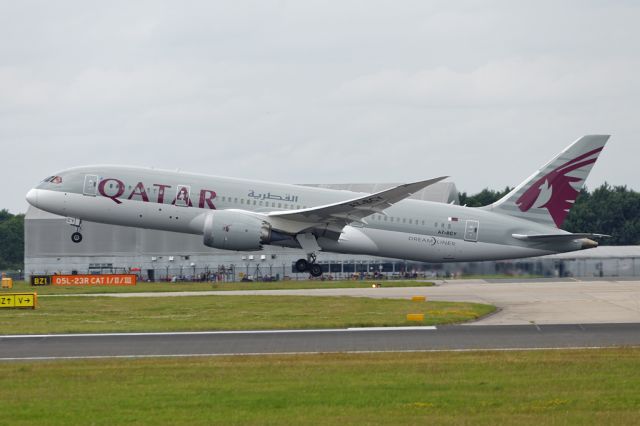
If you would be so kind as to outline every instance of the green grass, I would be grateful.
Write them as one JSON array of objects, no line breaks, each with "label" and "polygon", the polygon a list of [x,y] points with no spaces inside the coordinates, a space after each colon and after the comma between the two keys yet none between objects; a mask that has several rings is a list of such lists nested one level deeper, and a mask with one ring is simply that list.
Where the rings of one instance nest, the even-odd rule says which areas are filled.
[{"label": "green grass", "polygon": [[495,311],[495,306],[458,302],[413,302],[409,300],[342,297],[264,296],[196,296],[174,297],[139,297],[125,298],[89,297],[42,297],[38,299],[39,307],[35,310],[0,309],[0,334],[80,333],[89,332],[135,332],[269,329],[341,328],[345,327],[418,325],[406,321],[406,313],[426,313],[425,325],[460,322],[474,319]]},{"label": "green grass", "polygon": [[2,289],[1,292],[35,291],[39,294],[82,294],[105,293],[154,292],[206,291],[211,290],[221,291],[242,290],[306,289],[325,288],[358,288],[371,287],[373,283],[379,283],[384,287],[421,287],[434,286],[433,282],[414,281],[410,280],[356,281],[351,280],[335,281],[304,280],[306,281],[247,282],[219,283],[195,282],[181,282],[177,283],[157,282],[152,283],[140,282],[135,286],[117,286],[112,287],[104,286],[68,287],[46,286],[32,286],[28,283],[23,281],[14,282],[14,288],[10,290]]},{"label": "green grass", "polygon": [[211,424],[262,425],[267,424],[380,425],[453,424],[493,425],[498,424],[541,425],[637,424],[640,417],[640,349],[440,353],[338,354],[294,356],[270,356],[144,359],[140,360],[102,360],[0,363],[0,424],[24,425],[29,424],[93,424],[97,425],[138,424],[207,425]]}]

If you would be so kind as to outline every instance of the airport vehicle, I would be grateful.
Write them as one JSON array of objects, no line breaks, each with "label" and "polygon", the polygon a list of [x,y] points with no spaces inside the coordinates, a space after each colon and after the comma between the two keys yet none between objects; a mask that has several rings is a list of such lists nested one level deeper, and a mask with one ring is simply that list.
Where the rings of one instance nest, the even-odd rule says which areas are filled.
[{"label": "airport vehicle", "polygon": [[185,173],[147,168],[118,166],[87,166],[68,169],[47,178],[28,192],[26,199],[32,206],[67,217],[67,222],[76,229],[71,236],[73,242],[82,243],[82,221],[88,221],[203,235],[203,245],[218,249],[242,251],[256,251],[267,245],[301,248],[307,255],[295,263],[297,271],[320,277],[322,270],[315,256],[320,251],[380,256],[430,262],[480,261],[527,257],[592,248],[598,245],[593,239],[604,235],[587,233],[573,234],[559,229],[609,137],[605,135],[586,135],[577,140],[501,199],[493,204],[479,208],[407,199],[412,194],[447,177],[441,177],[402,185],[372,194]]}]

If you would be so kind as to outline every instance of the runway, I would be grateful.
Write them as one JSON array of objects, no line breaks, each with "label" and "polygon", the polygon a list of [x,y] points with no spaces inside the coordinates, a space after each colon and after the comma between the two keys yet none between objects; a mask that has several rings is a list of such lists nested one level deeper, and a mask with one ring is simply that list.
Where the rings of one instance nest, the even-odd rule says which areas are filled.
[{"label": "runway", "polygon": [[543,325],[461,325],[426,327],[318,330],[158,333],[139,333],[15,336],[0,336],[0,360],[33,360],[113,357],[194,356],[209,356],[259,354],[319,353],[326,352],[379,352],[416,351],[542,349],[547,348],[585,348],[623,346],[640,346],[640,323],[623,323],[625,324]]}]

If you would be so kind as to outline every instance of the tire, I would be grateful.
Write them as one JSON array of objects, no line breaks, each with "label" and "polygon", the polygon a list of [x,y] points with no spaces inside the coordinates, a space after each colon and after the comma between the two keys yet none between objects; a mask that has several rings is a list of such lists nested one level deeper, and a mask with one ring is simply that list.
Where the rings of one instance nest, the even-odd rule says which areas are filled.
[{"label": "tire", "polygon": [[318,277],[322,275],[323,273],[322,269],[320,265],[313,263],[315,264],[311,264],[309,268],[310,270],[310,274],[314,277]]},{"label": "tire", "polygon": [[301,273],[307,271],[309,266],[308,262],[304,259],[300,259],[296,261],[295,266],[296,271],[300,272]]},{"label": "tire", "polygon": [[82,234],[78,232],[74,232],[71,236],[71,240],[75,243],[80,243],[82,240]]}]

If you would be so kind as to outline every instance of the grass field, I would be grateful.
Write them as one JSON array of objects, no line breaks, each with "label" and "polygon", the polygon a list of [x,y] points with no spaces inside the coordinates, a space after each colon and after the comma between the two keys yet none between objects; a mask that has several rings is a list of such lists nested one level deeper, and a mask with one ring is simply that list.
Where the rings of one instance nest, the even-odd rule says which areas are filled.
[{"label": "grass field", "polygon": [[340,281],[328,281],[307,280],[303,281],[250,282],[215,283],[201,282],[181,282],[177,283],[159,282],[150,283],[140,282],[135,286],[110,287],[106,286],[66,287],[42,286],[33,287],[29,283],[22,281],[15,282],[12,290],[0,290],[0,292],[33,291],[43,295],[50,294],[125,293],[132,292],[162,292],[201,291],[214,290],[218,291],[233,290],[260,290],[293,289],[336,288],[358,288],[371,287],[373,283],[378,283],[385,287],[424,287],[433,286],[434,282],[429,282],[409,280],[357,281],[350,280]]},{"label": "grass field", "polygon": [[594,424],[633,425],[640,419],[640,349],[440,353],[339,354],[205,358],[181,358],[0,363],[0,424],[93,424],[98,425],[133,424],[207,425],[212,424],[259,425],[269,424],[382,425],[450,424],[585,425]]},{"label": "grass field", "polygon": [[[3,334],[29,334],[52,333],[188,331],[221,330],[332,328],[371,326],[427,325],[468,321],[493,312],[495,308],[489,305],[454,302],[413,302],[409,300],[342,297],[264,296],[206,296],[117,298],[113,297],[41,297],[38,301],[39,307],[35,310],[0,309],[0,328]],[[424,323],[410,323],[405,320],[408,313],[425,313],[426,317]]]}]

